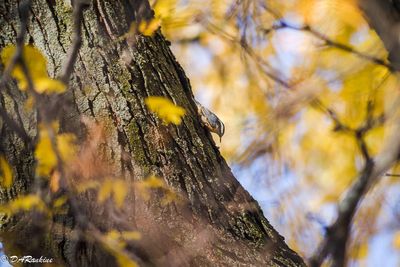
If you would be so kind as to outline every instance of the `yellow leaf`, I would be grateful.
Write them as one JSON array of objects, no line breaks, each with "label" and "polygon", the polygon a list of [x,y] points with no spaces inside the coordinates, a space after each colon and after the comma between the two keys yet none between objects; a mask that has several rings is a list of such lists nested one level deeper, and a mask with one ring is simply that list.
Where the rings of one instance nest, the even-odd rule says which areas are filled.
[{"label": "yellow leaf", "polygon": [[[48,77],[47,70],[47,63],[46,59],[40,51],[36,47],[29,45],[25,45],[23,48],[23,60],[26,65],[33,82],[34,88],[38,93],[60,93],[64,92],[66,88],[65,84],[60,81],[53,79]],[[11,73],[12,77],[16,79],[21,90],[26,90],[28,87],[28,82],[21,68],[20,64],[16,64]],[[3,49],[1,53],[1,58],[4,65],[7,66],[10,64],[13,57],[15,53],[16,49],[15,45],[9,45]]]},{"label": "yellow leaf", "polygon": [[35,195],[25,195],[27,196],[23,196],[16,199],[10,203],[10,207],[14,210],[28,210],[33,208],[37,208],[40,210],[44,210],[45,205],[39,197]]},{"label": "yellow leaf", "polygon": [[146,36],[150,36],[159,28],[160,24],[160,20],[155,18],[149,21],[144,21],[146,20],[141,21],[140,25],[139,26],[139,30],[142,34]]},{"label": "yellow leaf", "polygon": [[0,156],[0,172],[1,186],[2,186],[6,188],[12,187],[11,186],[13,182],[13,177],[12,170],[6,159],[5,160],[4,156]]},{"label": "yellow leaf", "polygon": [[[47,62],[45,58],[40,51],[36,48],[30,45],[24,45],[23,50],[22,57],[33,80],[34,79],[48,76],[47,75]],[[12,77],[13,77],[18,81],[19,85],[22,90],[26,90],[28,84],[25,76],[20,65],[17,64],[13,69],[11,73]],[[1,57],[3,64],[7,67],[11,62],[16,50],[16,45],[9,45],[3,49],[1,53]]]},{"label": "yellow leaf", "polygon": [[134,261],[125,253],[124,249],[126,245],[126,244],[122,239],[122,234],[125,233],[131,233],[129,232],[123,232],[121,233],[115,230],[111,230],[106,234],[104,239],[102,240],[102,244],[106,250],[108,250],[115,258],[117,260],[118,266],[125,267],[136,267],[138,266],[135,261]]},{"label": "yellow leaf", "polygon": [[24,105],[24,109],[27,111],[31,111],[33,109],[35,102],[35,100],[33,96],[28,96],[28,97],[25,102]]},{"label": "yellow leaf", "polygon": [[50,179],[50,185],[49,185],[52,192],[57,192],[59,189],[60,175],[61,174],[57,171],[53,173]]},{"label": "yellow leaf", "polygon": [[91,189],[95,189],[95,188],[99,187],[99,183],[96,181],[91,181],[83,183],[77,185],[76,189],[78,193],[81,193]]},{"label": "yellow leaf", "polygon": [[149,109],[153,112],[157,114],[166,124],[171,123],[178,125],[180,124],[183,116],[185,115],[186,111],[181,107],[176,105],[166,98],[165,97],[151,96],[146,99],[145,102]]},{"label": "yellow leaf", "polygon": [[167,190],[161,201],[161,205],[165,206],[166,205],[167,205],[178,200],[178,196],[175,192],[171,190]]},{"label": "yellow leaf", "polygon": [[117,261],[119,266],[124,267],[138,267],[138,265],[131,259],[126,255],[123,253],[117,253],[116,252],[115,257]]},{"label": "yellow leaf", "polygon": [[57,158],[52,147],[51,141],[49,135],[47,131],[43,129],[41,129],[39,135],[39,140],[36,147],[34,155],[35,155],[35,159],[38,161],[36,171],[38,176],[48,176],[57,164]]},{"label": "yellow leaf", "polygon": [[393,247],[399,250],[400,250],[400,231],[398,231],[394,234],[393,241]]},{"label": "yellow leaf", "polygon": [[173,13],[177,4],[177,1],[175,0],[165,0],[163,1],[156,1],[153,7],[154,10],[157,17],[159,17],[163,18],[171,16],[171,13]]},{"label": "yellow leaf", "polygon": [[0,207],[0,211],[9,214],[13,214],[22,211],[26,211],[30,210],[35,209],[39,211],[45,211],[46,209],[45,205],[41,199],[37,196],[32,194],[30,195],[21,196]]},{"label": "yellow leaf", "polygon": [[67,201],[68,200],[66,196],[63,196],[58,198],[54,201],[53,206],[54,208],[58,208],[64,205]]},{"label": "yellow leaf", "polygon": [[[52,144],[49,133],[45,126],[41,125],[39,131],[39,140],[35,150],[35,157],[38,163],[36,171],[38,176],[49,176],[52,170],[56,167],[57,163],[57,157]],[[75,156],[76,152],[76,146],[74,143],[76,139],[74,135],[66,133],[56,135],[56,143],[57,149],[60,154],[61,159],[64,161],[69,161]],[[51,126],[56,133],[58,128],[58,123],[54,122]]]},{"label": "yellow leaf", "polygon": [[122,234],[121,235],[123,239],[128,240],[140,240],[141,238],[141,233],[137,231],[124,231],[120,233]]},{"label": "yellow leaf", "polygon": [[103,243],[104,248],[111,252],[114,257],[115,257],[117,261],[119,266],[124,267],[136,267],[138,266],[135,261],[132,260],[124,251],[125,243],[121,238],[121,233],[115,230],[110,230],[105,236],[104,240],[102,240],[102,245]]},{"label": "yellow leaf", "polygon": [[135,186],[138,190],[138,192],[144,200],[149,200],[150,198],[150,189],[152,189],[163,188],[168,189],[162,179],[154,175],[151,175],[151,176],[142,181],[139,181],[135,183]]},{"label": "yellow leaf", "polygon": [[115,180],[113,184],[113,197],[118,207],[121,207],[123,204],[125,200],[125,198],[127,194],[127,190],[128,188],[126,184],[123,180]]},{"label": "yellow leaf", "polygon": [[104,201],[110,197],[113,191],[113,181],[111,180],[106,180],[101,186],[98,193],[98,201],[99,203],[103,203]]},{"label": "yellow leaf", "polygon": [[34,86],[35,84],[35,90],[39,93],[44,93],[42,92],[49,93],[61,93],[65,91],[67,89],[66,88],[65,84],[58,80],[49,78],[50,77],[41,77],[43,78],[35,79]]},{"label": "yellow leaf", "polygon": [[74,158],[76,154],[77,148],[75,144],[76,140],[76,136],[70,133],[65,133],[57,135],[57,147],[61,156],[62,160],[67,162]]},{"label": "yellow leaf", "polygon": [[128,187],[125,181],[118,179],[120,180],[114,180],[108,179],[110,180],[106,180],[100,188],[98,194],[98,201],[101,203],[112,196],[117,206],[120,207],[123,205],[126,196],[128,191]]},{"label": "yellow leaf", "polygon": [[116,240],[120,239],[121,235],[118,231],[114,230],[112,230],[108,232],[106,236],[106,238],[116,241]]},{"label": "yellow leaf", "polygon": [[105,237],[107,243],[114,251],[118,253],[119,250],[123,250],[125,248],[126,244],[126,242],[122,239],[120,231],[112,230],[108,232]]},{"label": "yellow leaf", "polygon": [[[355,28],[362,24],[363,20],[361,13],[357,7],[357,1],[355,0],[342,1],[338,0],[330,0],[326,1],[316,0],[300,0],[296,7],[299,7],[300,14],[303,15],[306,24],[315,25],[326,24],[330,23],[330,24],[334,25],[338,23],[345,24],[342,27],[347,24]],[[329,20],[325,20],[328,16]]]},{"label": "yellow leaf", "polygon": [[366,242],[360,245],[360,246],[356,248],[351,251],[351,257],[354,259],[362,260],[368,256],[368,243]]},{"label": "yellow leaf", "polygon": [[157,188],[164,187],[164,181],[160,178],[154,175],[152,175],[142,182],[148,187],[151,188]]},{"label": "yellow leaf", "polygon": [[367,257],[368,255],[368,243],[365,243],[361,245],[359,249],[358,256],[359,259],[363,259]]}]

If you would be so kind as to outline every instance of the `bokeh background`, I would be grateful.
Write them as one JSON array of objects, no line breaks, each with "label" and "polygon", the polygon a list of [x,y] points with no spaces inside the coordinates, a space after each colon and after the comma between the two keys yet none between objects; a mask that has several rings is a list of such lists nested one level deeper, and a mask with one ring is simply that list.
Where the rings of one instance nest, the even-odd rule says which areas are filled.
[{"label": "bokeh background", "polygon": [[[355,1],[319,0],[252,1],[248,0],[229,1],[211,0],[163,0],[151,2],[163,32],[171,42],[173,51],[187,73],[198,101],[215,112],[225,122],[226,132],[220,144],[217,135],[214,139],[242,185],[258,200],[270,222],[285,238],[290,246],[306,258],[310,257],[323,237],[327,226],[334,221],[337,213],[337,204],[363,167],[363,157],[356,138],[345,129],[357,129],[368,123],[371,118],[377,118],[377,122],[369,128],[365,136],[366,145],[371,156],[379,153],[392,129],[390,118],[399,96],[399,83],[396,75],[392,74],[384,64],[377,64],[376,59],[386,60],[387,53],[379,38],[364,19]],[[395,176],[400,172],[394,168],[366,195],[353,223],[349,250],[350,266],[400,266],[400,178]]]}]

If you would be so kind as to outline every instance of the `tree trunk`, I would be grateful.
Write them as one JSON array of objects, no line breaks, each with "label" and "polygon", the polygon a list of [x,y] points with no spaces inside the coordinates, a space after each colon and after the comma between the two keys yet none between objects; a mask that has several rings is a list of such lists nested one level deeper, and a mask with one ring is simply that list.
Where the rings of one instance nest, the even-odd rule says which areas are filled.
[{"label": "tree trunk", "polygon": [[[137,35],[129,40],[122,38],[129,30],[131,23],[139,18],[152,16],[149,9],[139,1],[107,0],[94,0],[84,14],[83,31],[83,41],[67,95],[70,102],[62,107],[61,130],[76,132],[83,141],[87,132],[80,120],[83,115],[103,123],[108,139],[102,146],[102,155],[111,166],[116,166],[125,180],[133,182],[154,174],[164,179],[166,183],[186,199],[183,205],[172,203],[164,205],[157,193],[148,201],[141,201],[138,195],[131,192],[124,206],[123,222],[112,216],[88,194],[83,212],[100,231],[134,229],[142,232],[142,239],[129,248],[143,266],[304,266],[302,259],[286,245],[283,238],[272,227],[264,216],[258,204],[235,179],[208,131],[201,124],[196,111],[189,80],[171,52],[168,42],[158,30],[152,37]],[[62,264],[73,266],[96,266],[115,265],[114,258],[96,242],[74,235],[77,220],[70,214],[53,218],[53,225],[40,224],[40,217],[2,218],[2,241],[10,255],[44,255],[55,258]],[[28,37],[29,42],[39,48],[47,56],[50,75],[56,78],[71,42],[72,26],[72,7],[69,1],[35,0],[32,5]],[[34,162],[32,149],[27,147],[0,119],[1,138],[0,148],[14,168],[15,180],[12,189],[0,191],[1,202],[5,202],[31,190],[34,185]],[[36,135],[36,115],[27,113],[22,104],[26,97],[11,83],[0,91],[0,101],[17,122],[21,123],[32,138]],[[144,101],[147,96],[165,96],[187,110],[181,125],[165,125],[146,109]],[[15,41],[18,25],[17,0],[5,0],[0,3],[0,48]],[[64,230],[57,230],[60,223]]]},{"label": "tree trunk", "polygon": [[359,1],[358,4],[359,7],[363,13],[371,28],[374,29],[380,38],[389,54],[388,58],[391,65],[394,71],[400,71],[400,41],[398,37],[400,33],[400,0],[366,0],[364,1]]}]

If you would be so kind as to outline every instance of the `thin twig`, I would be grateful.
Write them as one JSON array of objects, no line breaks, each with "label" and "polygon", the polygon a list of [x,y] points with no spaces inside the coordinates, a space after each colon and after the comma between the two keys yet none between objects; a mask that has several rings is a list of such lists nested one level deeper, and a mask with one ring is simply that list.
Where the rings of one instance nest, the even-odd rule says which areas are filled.
[{"label": "thin twig", "polygon": [[316,251],[310,260],[310,266],[315,267],[321,265],[324,260],[328,255],[332,255],[333,266],[343,266],[345,259],[345,252],[347,241],[349,237],[350,229],[352,220],[360,203],[365,195],[379,178],[387,172],[397,160],[400,150],[400,141],[396,133],[400,130],[400,118],[397,118],[394,124],[396,128],[388,139],[385,146],[378,155],[373,158],[367,153],[364,157],[366,160],[365,165],[363,170],[347,192],[343,200],[339,204],[338,216],[335,222],[327,229],[327,235],[321,243]]},{"label": "thin twig", "polygon": [[73,41],[72,45],[69,49],[68,53],[61,72],[60,79],[64,84],[68,85],[70,76],[72,74],[79,50],[82,44],[82,30],[83,14],[84,10],[89,4],[87,0],[80,0],[74,1],[74,5],[73,18],[74,22]]},{"label": "thin twig", "polygon": [[395,69],[390,63],[384,60],[371,55],[366,54],[357,50],[349,45],[338,42],[331,39],[322,33],[314,29],[310,25],[296,26],[288,23],[284,21],[280,21],[277,25],[267,29],[264,29],[264,33],[268,34],[272,31],[275,31],[283,29],[291,29],[291,30],[307,32],[321,40],[325,42],[326,45],[339,49],[346,52],[351,53],[361,58],[365,59],[374,63],[385,67],[392,71]]},{"label": "thin twig", "polygon": [[[375,159],[370,156],[365,140],[365,136],[369,130],[381,125],[386,121],[386,116],[383,114],[376,116],[373,115],[373,102],[367,103],[366,119],[364,124],[357,128],[353,129],[344,125],[339,120],[335,112],[324,107],[322,103],[317,100],[316,102],[321,109],[328,113],[339,128],[347,131],[354,135],[364,160],[364,167],[359,176],[347,192],[344,198],[339,204],[338,216],[335,222],[327,228],[326,236],[310,260],[310,266],[315,267],[321,265],[327,256],[331,255],[332,261],[332,266],[341,267],[345,265],[346,259],[346,249],[350,234],[351,224],[359,204],[365,195],[372,186],[373,182],[379,177],[396,161],[398,152],[400,149],[400,143],[396,141],[391,140],[387,143],[389,147],[388,151],[383,150]],[[376,89],[378,89],[388,77],[387,74],[379,84]],[[400,125],[400,119],[396,122]],[[395,135],[392,139],[398,138]]]},{"label": "thin twig", "polygon": [[315,99],[311,102],[311,106],[312,106],[320,110],[329,116],[330,119],[334,122],[335,126],[334,131],[340,131],[349,132],[353,133],[354,131],[355,130],[341,122],[339,118],[339,117],[336,112],[332,109],[328,107],[326,107],[319,99]]},{"label": "thin twig", "polygon": [[367,191],[371,181],[374,177],[372,176],[374,168],[374,164],[371,159],[366,165],[361,175],[351,187],[348,191],[344,199],[339,203],[339,213],[335,222],[327,228],[327,235],[310,260],[310,266],[315,267],[320,266],[329,253],[333,256],[334,266],[344,266],[342,264],[345,260],[345,253],[352,220],[359,204],[361,202],[362,198]]},{"label": "thin twig", "polygon": [[248,55],[255,60],[255,61],[262,69],[265,75],[269,77],[272,80],[276,82],[281,85],[287,89],[291,88],[291,86],[288,82],[278,76],[280,75],[275,73],[277,71],[272,68],[268,62],[254,52],[254,50],[247,44],[243,38],[239,40],[222,29],[216,25],[208,21],[204,21],[205,28],[210,32],[219,36],[231,42],[239,44],[242,48],[244,52]]},{"label": "thin twig", "polygon": [[246,53],[255,60],[258,65],[262,68],[264,73],[271,79],[273,80],[287,89],[291,89],[291,85],[288,82],[281,78],[271,70],[265,69],[265,67],[270,67],[268,68],[273,69],[269,65],[263,58],[256,54],[252,48],[245,42],[243,40],[245,39],[242,39],[241,43],[240,41],[241,46]]},{"label": "thin twig", "polygon": [[386,173],[385,176],[396,177],[400,177],[400,174],[398,174]]}]

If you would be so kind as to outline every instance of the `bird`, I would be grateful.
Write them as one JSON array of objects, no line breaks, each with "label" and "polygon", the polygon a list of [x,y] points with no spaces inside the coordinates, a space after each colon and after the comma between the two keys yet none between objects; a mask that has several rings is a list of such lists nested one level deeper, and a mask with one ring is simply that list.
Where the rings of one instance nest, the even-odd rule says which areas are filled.
[{"label": "bird", "polygon": [[197,100],[194,100],[196,104],[197,108],[198,115],[200,116],[202,124],[210,131],[217,134],[220,138],[220,143],[225,131],[225,126],[223,122],[212,112],[199,103]]}]

